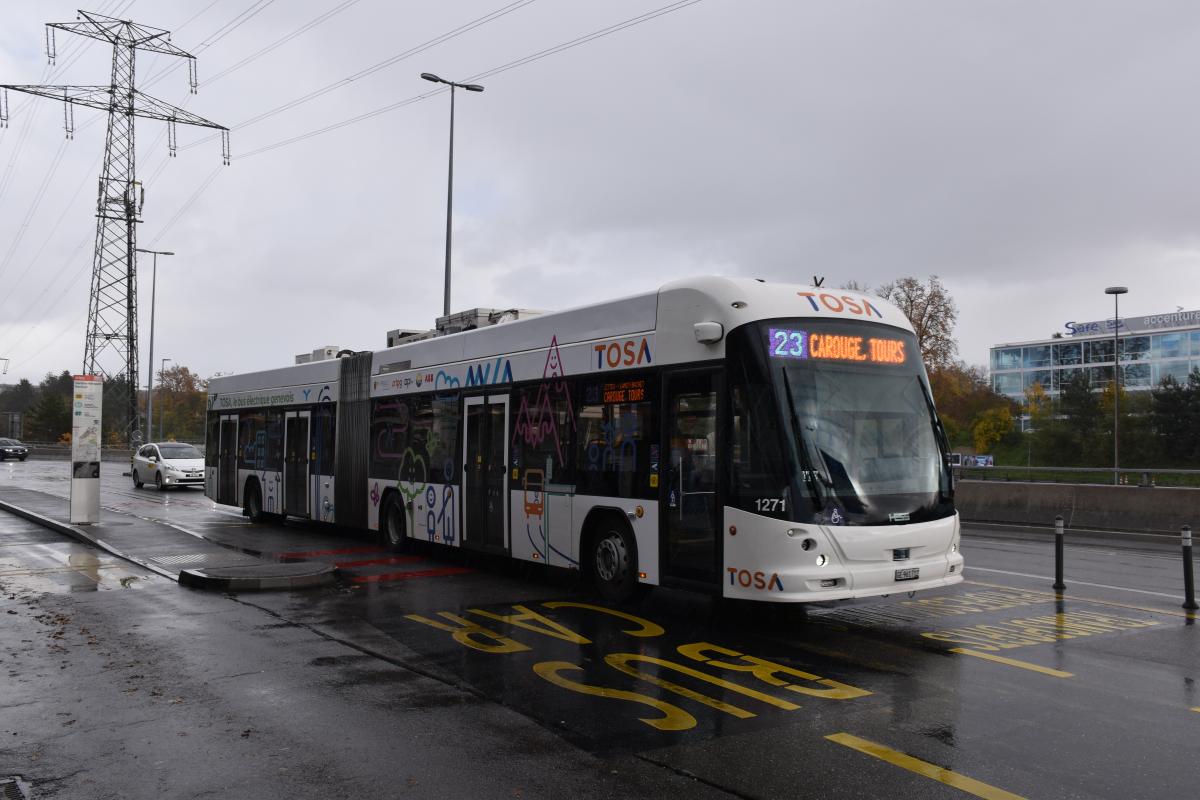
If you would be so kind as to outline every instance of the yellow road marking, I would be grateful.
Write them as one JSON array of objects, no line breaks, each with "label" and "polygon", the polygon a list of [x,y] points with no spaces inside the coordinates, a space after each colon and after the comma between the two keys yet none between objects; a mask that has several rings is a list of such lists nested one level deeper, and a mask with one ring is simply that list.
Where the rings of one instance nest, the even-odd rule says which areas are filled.
[{"label": "yellow road marking", "polygon": [[897,751],[880,744],[845,733],[838,733],[824,737],[830,740],[923,776],[936,780],[985,800],[1026,800],[1020,796]]},{"label": "yellow road marking", "polygon": [[[1200,615],[1195,612],[1183,612],[1135,605],[1117,602],[1087,598],[1063,594],[1061,599],[1094,604],[1111,606],[1141,611],[1149,613],[1162,614],[1181,617],[1194,620],[1200,619]],[[1012,589],[1017,587],[976,581],[963,581],[963,583],[994,588]],[[1047,597],[1047,601],[1053,601],[1059,599],[1059,595],[1047,592],[1038,592]],[[1026,591],[1038,591],[1036,590],[1022,590]]]},{"label": "yellow road marking", "polygon": [[1073,673],[1052,669],[1028,662],[995,655],[966,648],[952,648],[950,652],[979,658],[1011,666],[1042,673],[1053,677],[1066,678],[1073,678]]}]

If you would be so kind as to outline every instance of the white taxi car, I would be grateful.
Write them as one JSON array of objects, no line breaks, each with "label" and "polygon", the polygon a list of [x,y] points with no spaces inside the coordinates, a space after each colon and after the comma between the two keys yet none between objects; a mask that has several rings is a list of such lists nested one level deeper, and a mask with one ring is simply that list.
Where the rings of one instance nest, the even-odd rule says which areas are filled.
[{"label": "white taxi car", "polygon": [[147,482],[153,482],[159,490],[178,486],[204,486],[204,456],[194,445],[174,442],[146,444],[137,451],[133,459],[131,475],[135,487],[140,488]]}]

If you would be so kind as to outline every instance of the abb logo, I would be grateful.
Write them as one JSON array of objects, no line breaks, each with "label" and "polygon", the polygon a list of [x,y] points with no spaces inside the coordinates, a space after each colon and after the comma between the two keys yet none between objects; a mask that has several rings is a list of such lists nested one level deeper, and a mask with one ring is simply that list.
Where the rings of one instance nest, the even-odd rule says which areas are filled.
[{"label": "abb logo", "polygon": [[730,586],[739,585],[743,588],[753,588],[760,591],[784,591],[783,585],[777,573],[772,573],[769,579],[763,571],[751,571],[728,566],[729,580]]},{"label": "abb logo", "polygon": [[800,296],[806,298],[814,311],[820,311],[822,306],[829,311],[836,313],[848,312],[856,315],[883,318],[881,312],[868,301],[864,299],[856,299],[849,296],[837,296],[827,293],[805,292],[796,292]]}]

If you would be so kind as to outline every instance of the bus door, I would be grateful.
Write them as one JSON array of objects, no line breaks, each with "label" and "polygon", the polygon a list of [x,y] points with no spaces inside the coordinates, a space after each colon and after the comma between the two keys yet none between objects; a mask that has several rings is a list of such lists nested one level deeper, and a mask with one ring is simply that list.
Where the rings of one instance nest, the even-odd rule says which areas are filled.
[{"label": "bus door", "polygon": [[717,495],[719,373],[711,371],[690,371],[666,375],[664,397],[664,451],[667,455],[661,519],[662,569],[664,576],[711,583],[718,579],[720,510]]},{"label": "bus door", "polygon": [[283,507],[286,513],[293,516],[309,517],[309,433],[310,411],[288,411],[285,416],[284,453],[284,464],[283,475],[284,497]]},{"label": "bus door", "polygon": [[507,552],[508,487],[508,395],[489,395],[465,398],[466,434],[464,438],[462,487],[463,505],[462,545],[498,552]]},{"label": "bus door", "polygon": [[216,502],[229,505],[237,505],[238,449],[238,415],[222,415],[219,419],[219,447],[217,493]]}]

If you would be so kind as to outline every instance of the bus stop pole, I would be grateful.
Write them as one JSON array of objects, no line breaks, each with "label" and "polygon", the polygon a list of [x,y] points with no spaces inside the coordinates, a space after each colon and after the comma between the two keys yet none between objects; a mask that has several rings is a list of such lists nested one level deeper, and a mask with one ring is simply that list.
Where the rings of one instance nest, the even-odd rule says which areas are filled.
[{"label": "bus stop pole", "polygon": [[1185,600],[1182,607],[1188,610],[1197,610],[1198,608],[1195,598],[1192,547],[1192,533],[1190,525],[1181,526],[1181,536],[1184,572]]},{"label": "bus stop pole", "polygon": [[1066,588],[1063,578],[1064,538],[1064,520],[1061,515],[1057,515],[1054,520],[1055,528],[1055,582],[1052,587],[1057,591],[1061,592]]}]

